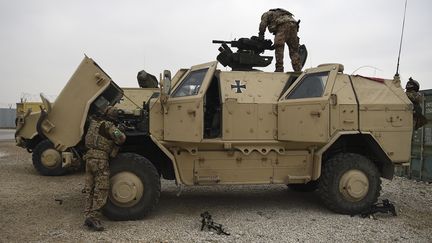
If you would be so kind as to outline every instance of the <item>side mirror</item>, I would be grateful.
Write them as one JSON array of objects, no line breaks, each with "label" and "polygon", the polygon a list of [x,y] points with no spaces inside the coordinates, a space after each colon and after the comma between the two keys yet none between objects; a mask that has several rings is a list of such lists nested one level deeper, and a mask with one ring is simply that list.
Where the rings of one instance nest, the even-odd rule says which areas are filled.
[{"label": "side mirror", "polygon": [[163,71],[162,84],[162,94],[167,95],[169,95],[171,87],[171,72],[169,70],[165,70]]}]

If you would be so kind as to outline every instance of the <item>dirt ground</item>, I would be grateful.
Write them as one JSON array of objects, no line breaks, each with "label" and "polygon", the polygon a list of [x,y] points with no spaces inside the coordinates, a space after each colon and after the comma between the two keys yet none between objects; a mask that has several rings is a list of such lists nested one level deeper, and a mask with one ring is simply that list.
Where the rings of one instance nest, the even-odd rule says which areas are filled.
[{"label": "dirt ground", "polygon": [[[106,228],[105,232],[92,232],[83,227],[83,214],[84,196],[81,192],[84,180],[82,172],[59,177],[42,177],[32,168],[31,155],[24,150],[15,146],[13,141],[0,141],[0,242],[84,242],[93,241],[194,242],[325,242],[331,241],[382,242],[432,242],[432,185],[397,177],[393,181],[383,180],[382,198],[387,198],[396,205],[398,217],[381,214],[376,214],[376,219],[370,218],[353,217],[335,214],[324,207],[315,193],[301,193],[290,191],[284,185],[260,186],[248,186],[190,187],[184,188],[180,197],[176,197],[177,189],[172,181],[162,181],[162,191],[159,205],[147,218],[137,221],[114,222],[105,219],[103,222]],[[218,235],[210,231],[200,231],[200,212],[209,211],[212,215],[215,222],[223,224],[230,236]],[[61,200],[61,205],[56,199]]]}]

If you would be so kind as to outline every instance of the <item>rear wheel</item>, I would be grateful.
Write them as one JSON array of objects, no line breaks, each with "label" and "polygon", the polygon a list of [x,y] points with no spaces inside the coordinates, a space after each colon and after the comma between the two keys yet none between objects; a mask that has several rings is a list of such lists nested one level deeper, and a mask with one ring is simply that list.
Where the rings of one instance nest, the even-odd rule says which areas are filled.
[{"label": "rear wheel", "polygon": [[381,190],[381,181],[379,172],[376,166],[367,158],[361,155],[352,153],[342,153],[336,155],[323,164],[323,169],[318,188],[320,197],[328,208],[336,212],[344,214],[355,214],[363,212],[368,209],[376,202]]},{"label": "rear wheel", "polygon": [[62,167],[62,160],[60,152],[55,149],[53,144],[49,140],[44,140],[40,141],[33,150],[32,157],[33,164],[35,168],[41,175],[50,176],[59,176],[65,174],[67,171],[67,169]]},{"label": "rear wheel", "polygon": [[122,153],[110,161],[110,190],[109,197],[106,204],[103,209],[104,215],[113,220],[130,220],[141,219],[154,209],[159,200],[161,187],[159,174],[153,164],[144,157],[133,153]]}]

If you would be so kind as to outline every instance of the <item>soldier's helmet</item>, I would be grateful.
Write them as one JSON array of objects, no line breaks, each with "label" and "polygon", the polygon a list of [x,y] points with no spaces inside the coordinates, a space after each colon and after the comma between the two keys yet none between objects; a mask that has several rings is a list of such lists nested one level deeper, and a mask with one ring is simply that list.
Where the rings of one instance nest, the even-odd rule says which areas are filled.
[{"label": "soldier's helmet", "polygon": [[406,85],[406,90],[413,90],[417,92],[419,91],[420,86],[418,82],[410,77],[409,80]]}]

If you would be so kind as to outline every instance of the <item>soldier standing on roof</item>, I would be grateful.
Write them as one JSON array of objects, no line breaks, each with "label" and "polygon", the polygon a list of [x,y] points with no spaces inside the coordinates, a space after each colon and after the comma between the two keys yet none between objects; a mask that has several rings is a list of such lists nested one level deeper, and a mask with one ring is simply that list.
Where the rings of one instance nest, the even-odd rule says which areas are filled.
[{"label": "soldier standing on roof", "polygon": [[422,114],[422,110],[420,104],[423,100],[423,96],[419,93],[419,83],[411,77],[410,76],[409,80],[406,85],[406,94],[410,100],[413,104],[413,112],[414,130],[416,130],[421,127],[425,125],[427,121],[426,117]]},{"label": "soldier standing on roof", "polygon": [[276,68],[275,72],[283,72],[284,70],[283,62],[284,54],[284,50],[285,42],[289,48],[289,52],[291,60],[292,67],[294,71],[301,71],[302,66],[299,53],[299,39],[297,35],[300,20],[298,22],[292,17],[295,16],[288,11],[280,8],[276,9],[272,9],[264,13],[261,18],[261,22],[259,26],[259,37],[264,39],[265,30],[268,26],[268,30],[275,35],[274,42],[275,48]]},{"label": "soldier standing on roof", "polygon": [[89,128],[85,137],[85,145],[88,150],[84,157],[86,161],[86,177],[85,188],[83,189],[83,193],[87,193],[85,209],[85,225],[89,228],[96,231],[103,231],[104,229],[99,219],[100,210],[105,204],[108,196],[109,188],[109,175],[110,175],[108,159],[115,156],[118,150],[118,146],[124,143],[126,139],[125,134],[115,126],[113,122],[107,120],[106,118],[114,118],[118,111],[115,107],[108,107],[105,111],[104,116],[96,116],[91,119]]}]

